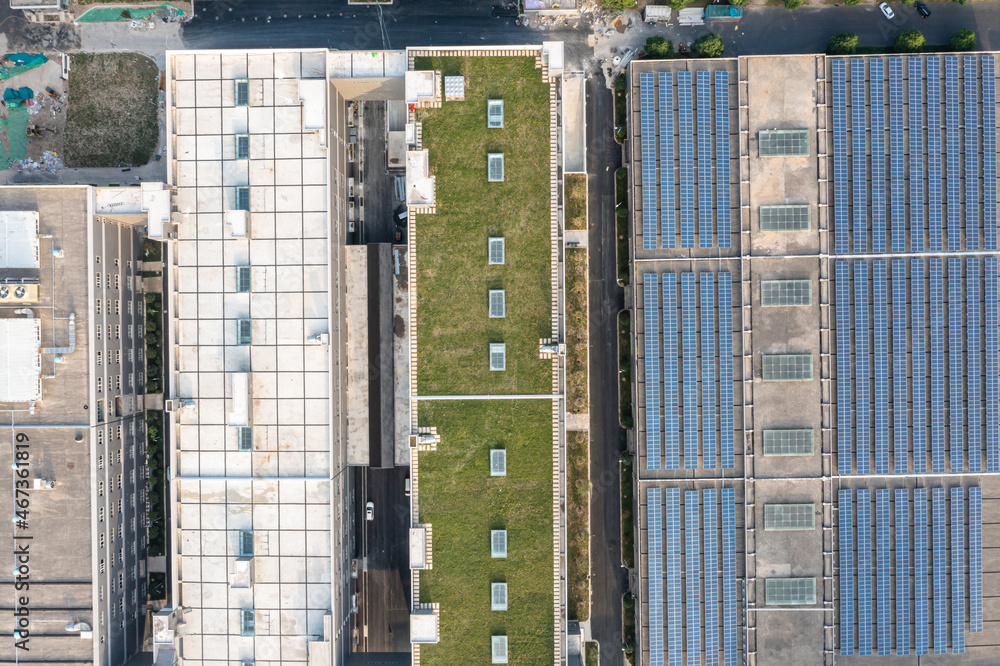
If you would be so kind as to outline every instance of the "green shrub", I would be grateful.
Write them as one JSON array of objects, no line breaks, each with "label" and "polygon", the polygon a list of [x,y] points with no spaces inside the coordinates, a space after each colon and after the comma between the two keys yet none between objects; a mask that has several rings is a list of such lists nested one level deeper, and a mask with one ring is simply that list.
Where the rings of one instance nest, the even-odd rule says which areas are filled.
[{"label": "green shrub", "polygon": [[660,36],[655,36],[647,38],[644,49],[647,55],[652,58],[661,59],[668,59],[674,57],[673,43]]},{"label": "green shrub", "polygon": [[856,52],[859,42],[858,36],[854,33],[837,33],[831,37],[827,49],[827,54],[832,55],[852,55]]},{"label": "green shrub", "polygon": [[602,0],[602,5],[607,8],[619,12],[624,11],[633,7],[636,5],[636,0]]},{"label": "green shrub", "polygon": [[845,1],[845,5],[851,6],[860,4],[862,0],[843,0]]},{"label": "green shrub", "polygon": [[784,0],[784,2],[786,9],[793,10],[799,8],[803,4],[803,0]]},{"label": "green shrub", "polygon": [[957,51],[970,51],[975,50],[977,42],[976,34],[972,31],[968,29],[960,29],[953,34],[949,40],[949,45],[952,50]]},{"label": "green shrub", "polygon": [[689,5],[693,0],[669,0],[668,5],[675,11],[679,11]]},{"label": "green shrub", "polygon": [[916,30],[905,30],[896,39],[894,45],[895,51],[901,53],[916,53],[921,51],[925,43],[925,39],[921,32]]},{"label": "green shrub", "polygon": [[724,43],[719,35],[713,33],[709,33],[697,39],[692,45],[691,50],[696,57],[713,58],[722,57],[724,50]]},{"label": "green shrub", "polygon": [[733,6],[744,6],[747,2],[749,0],[730,0],[730,5]]}]

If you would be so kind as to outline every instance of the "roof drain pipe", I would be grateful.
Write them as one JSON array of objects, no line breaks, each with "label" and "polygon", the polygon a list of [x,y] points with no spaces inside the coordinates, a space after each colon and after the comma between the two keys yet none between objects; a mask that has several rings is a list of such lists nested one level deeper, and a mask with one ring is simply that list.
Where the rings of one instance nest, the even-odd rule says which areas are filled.
[{"label": "roof drain pipe", "polygon": [[[69,345],[65,347],[42,348],[40,351],[44,354],[55,354],[54,363],[63,363],[62,354],[69,354],[75,351],[76,336],[75,335],[75,313],[69,313],[68,320]],[[53,367],[53,374],[42,376],[46,379],[55,377]]]}]

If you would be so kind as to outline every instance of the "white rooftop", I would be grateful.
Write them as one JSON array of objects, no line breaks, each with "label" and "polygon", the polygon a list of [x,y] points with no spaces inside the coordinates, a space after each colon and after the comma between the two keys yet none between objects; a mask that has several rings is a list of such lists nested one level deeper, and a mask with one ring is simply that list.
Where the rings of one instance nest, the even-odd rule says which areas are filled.
[{"label": "white rooftop", "polygon": [[328,57],[328,72],[330,78],[394,78],[403,77],[407,67],[406,51],[330,51]]},{"label": "white rooftop", "polygon": [[19,318],[15,319],[0,319],[0,402],[22,402],[41,400],[40,365],[40,334],[41,320],[33,318]]},{"label": "white rooftop", "polygon": [[163,182],[149,182],[143,181],[140,187],[95,187],[95,213],[104,215],[123,214],[136,215],[147,214],[147,235],[152,238],[163,238],[164,227],[170,222],[170,193]]},{"label": "white rooftop", "polygon": [[429,157],[427,149],[420,151],[406,151],[406,203],[410,206],[433,206],[435,193],[435,178],[429,175]]},{"label": "white rooftop", "polygon": [[439,618],[436,612],[426,609],[422,609],[413,612],[410,616],[410,632],[411,642],[416,643],[435,643],[439,642]]},{"label": "white rooftop", "polygon": [[407,104],[418,104],[425,100],[431,100],[435,96],[437,81],[437,73],[431,70],[411,71],[405,71],[405,100]]},{"label": "white rooftop", "polygon": [[0,268],[39,268],[39,242],[38,238],[39,216],[36,211],[6,211],[0,213]]}]

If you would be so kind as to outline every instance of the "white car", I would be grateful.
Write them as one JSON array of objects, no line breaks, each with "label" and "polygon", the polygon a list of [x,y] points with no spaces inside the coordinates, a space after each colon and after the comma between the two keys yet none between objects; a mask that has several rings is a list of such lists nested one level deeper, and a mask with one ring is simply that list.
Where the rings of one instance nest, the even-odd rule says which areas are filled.
[{"label": "white car", "polygon": [[894,18],[894,14],[893,10],[889,7],[887,3],[883,2],[878,5],[878,7],[882,13],[887,19],[891,20]]},{"label": "white car", "polygon": [[372,501],[368,501],[366,505],[366,521],[372,521],[374,517],[374,505]]}]

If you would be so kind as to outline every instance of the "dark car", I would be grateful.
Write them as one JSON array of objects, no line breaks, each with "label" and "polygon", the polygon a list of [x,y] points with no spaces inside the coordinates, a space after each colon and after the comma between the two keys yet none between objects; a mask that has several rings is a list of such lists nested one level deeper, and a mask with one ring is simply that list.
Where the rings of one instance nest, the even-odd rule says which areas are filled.
[{"label": "dark car", "polygon": [[927,6],[922,2],[917,1],[914,5],[920,15],[924,18],[930,17],[931,13]]}]

